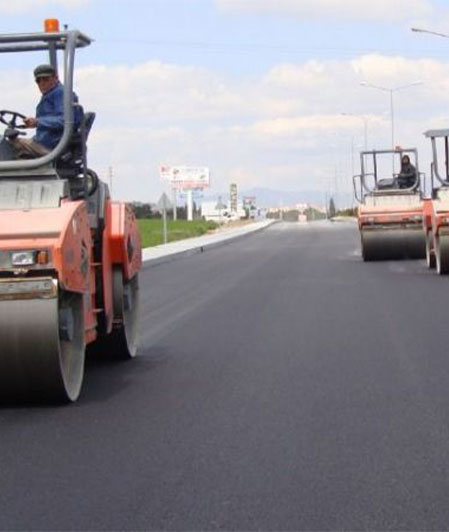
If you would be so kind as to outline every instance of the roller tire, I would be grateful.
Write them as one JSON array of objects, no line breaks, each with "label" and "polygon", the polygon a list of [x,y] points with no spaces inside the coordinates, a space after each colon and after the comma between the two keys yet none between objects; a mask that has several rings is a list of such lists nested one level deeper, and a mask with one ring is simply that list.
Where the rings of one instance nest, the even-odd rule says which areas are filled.
[{"label": "roller tire", "polygon": [[426,235],[426,263],[428,268],[431,269],[435,269],[436,267],[436,260],[434,248],[434,241],[433,234],[432,230],[429,230]]},{"label": "roller tire", "polygon": [[116,265],[113,269],[113,307],[114,325],[111,333],[98,339],[91,348],[92,354],[110,360],[127,360],[135,357],[137,353],[138,343],[139,292],[138,274],[131,279],[126,281],[123,278],[122,268]]},{"label": "roller tire", "polygon": [[449,274],[449,236],[444,235],[442,236],[437,235],[434,240],[435,244],[436,270],[439,275],[445,275]]}]

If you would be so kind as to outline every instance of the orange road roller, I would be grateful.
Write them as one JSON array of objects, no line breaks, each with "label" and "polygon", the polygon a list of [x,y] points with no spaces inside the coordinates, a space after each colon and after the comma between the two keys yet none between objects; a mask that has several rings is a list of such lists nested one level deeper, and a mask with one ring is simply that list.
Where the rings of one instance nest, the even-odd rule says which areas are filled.
[{"label": "orange road roller", "polygon": [[[50,152],[34,158],[21,156],[14,152],[11,140],[24,133],[24,115],[14,111],[0,110],[0,121],[7,125],[0,145],[0,395],[3,401],[20,399],[65,402],[75,401],[79,396],[83,380],[86,346],[90,344],[102,355],[127,359],[135,356],[137,348],[139,301],[138,273],[141,266],[141,241],[134,214],[127,204],[111,200],[108,187],[87,164],[87,139],[95,117],[94,113],[84,112],[73,98],[74,51],[90,44],[91,39],[76,29],[60,31],[58,25],[50,24],[45,32],[35,33],[0,35],[0,53],[16,53],[38,51],[48,52],[50,63],[57,73],[59,51],[63,57],[63,130],[60,140]],[[82,118],[78,124],[74,121],[75,110]]]},{"label": "orange road roller", "polygon": [[[426,238],[426,252],[427,264],[429,268],[435,268],[439,274],[444,275],[449,273],[449,140],[449,129],[439,129],[425,132],[425,136],[431,140],[432,148],[431,179],[431,187],[432,193],[431,198],[426,204],[425,211],[426,215],[423,222]],[[443,146],[444,162],[442,166],[440,164],[440,155],[438,151]]]},{"label": "orange road roller", "polygon": [[[398,148],[394,150],[363,151],[360,155],[361,161],[361,174],[353,177],[354,194],[358,204],[358,222],[361,238],[361,248],[363,260],[370,261],[424,258],[426,253],[425,236],[423,229],[423,208],[424,202],[422,190],[423,175],[419,171],[417,150]],[[408,164],[403,163],[408,160]]]}]

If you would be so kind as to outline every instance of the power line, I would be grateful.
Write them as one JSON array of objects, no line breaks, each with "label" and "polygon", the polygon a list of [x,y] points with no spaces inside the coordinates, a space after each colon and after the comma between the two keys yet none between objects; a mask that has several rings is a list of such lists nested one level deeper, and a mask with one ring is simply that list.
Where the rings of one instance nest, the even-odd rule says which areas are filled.
[{"label": "power line", "polygon": [[127,45],[146,45],[152,47],[158,47],[189,48],[203,52],[215,52],[232,53],[237,52],[256,53],[263,50],[292,55],[299,54],[320,53],[324,54],[329,53],[338,53],[350,55],[355,54],[399,54],[407,55],[422,54],[436,54],[447,55],[447,50],[439,49],[422,49],[380,48],[322,47],[324,46],[308,47],[294,47],[282,45],[277,45],[261,43],[240,43],[218,42],[196,41],[170,41],[139,39],[97,39],[96,44],[104,44],[108,45],[112,44]]}]

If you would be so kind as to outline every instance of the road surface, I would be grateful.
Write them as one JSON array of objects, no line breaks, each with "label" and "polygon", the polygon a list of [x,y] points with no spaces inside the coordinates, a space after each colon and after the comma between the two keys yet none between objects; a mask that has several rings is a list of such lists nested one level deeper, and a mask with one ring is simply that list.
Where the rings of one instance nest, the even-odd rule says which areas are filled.
[{"label": "road surface", "polygon": [[83,392],[79,402],[69,407],[12,405],[0,408],[0,530],[446,530],[449,520],[449,346],[448,321],[449,281],[426,270],[424,261],[363,263],[359,253],[357,228],[352,223],[310,225],[280,224],[215,249],[144,269],[141,275],[142,315],[142,347],[137,359],[123,364],[89,360]]}]

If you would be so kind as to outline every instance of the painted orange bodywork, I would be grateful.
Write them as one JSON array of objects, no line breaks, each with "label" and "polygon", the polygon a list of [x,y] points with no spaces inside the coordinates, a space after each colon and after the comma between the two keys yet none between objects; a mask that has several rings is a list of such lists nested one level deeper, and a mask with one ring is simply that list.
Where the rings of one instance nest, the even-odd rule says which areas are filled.
[{"label": "painted orange bodywork", "polygon": [[431,227],[434,235],[438,235],[442,233],[443,229],[445,231],[449,226],[449,210],[438,210],[434,208],[431,215]]},{"label": "painted orange bodywork", "polygon": [[411,208],[400,210],[394,208],[388,209],[374,209],[360,206],[358,210],[358,221],[360,230],[364,225],[386,225],[390,224],[394,225],[407,224],[422,224],[423,208]]},{"label": "painted orange bodywork", "polygon": [[423,202],[423,227],[426,232],[432,227],[432,213],[433,209],[432,204],[432,200],[430,199],[424,199]]},{"label": "painted orange bodywork", "polygon": [[[46,269],[57,278],[61,289],[84,294],[85,328],[86,344],[94,341],[98,335],[98,313],[104,312],[106,333],[112,330],[113,312],[112,306],[113,296],[112,271],[114,266],[121,265],[125,280],[132,278],[141,267],[141,247],[140,236],[134,215],[130,207],[123,203],[106,200],[101,261],[95,263],[92,232],[90,228],[86,205],[84,201],[62,201],[60,207],[28,210],[0,210],[0,250],[5,251],[48,250],[51,261]],[[35,268],[0,267],[0,273],[6,271],[25,276]],[[99,309],[96,294],[98,288],[97,283],[99,279],[102,284],[102,301]],[[101,276],[96,275],[97,268],[101,268]]]},{"label": "painted orange bodywork", "polygon": [[114,202],[110,202],[109,205],[111,222],[109,226],[109,231],[106,238],[110,242],[111,264],[122,264],[124,277],[126,280],[131,278],[137,273],[140,268],[142,263],[141,248],[141,240],[134,214],[130,206],[124,203]]},{"label": "painted orange bodywork", "polygon": [[[92,246],[92,242],[85,203],[79,202],[66,202],[56,209],[34,209],[26,211],[16,210],[8,210],[0,211],[0,246],[2,250],[20,250],[47,249],[51,250],[52,264],[51,269],[57,270],[60,285],[63,289],[75,292],[82,293],[89,291],[89,255]],[[81,266],[86,263],[86,268]]]},{"label": "painted orange bodywork", "polygon": [[435,198],[433,199],[426,200],[424,209],[425,217],[423,222],[426,232],[432,231],[434,236],[444,233],[447,234],[449,229],[449,197],[447,197],[447,191],[438,191]]}]

